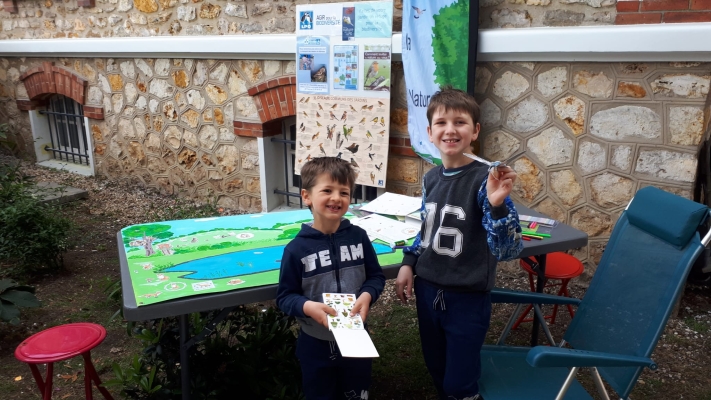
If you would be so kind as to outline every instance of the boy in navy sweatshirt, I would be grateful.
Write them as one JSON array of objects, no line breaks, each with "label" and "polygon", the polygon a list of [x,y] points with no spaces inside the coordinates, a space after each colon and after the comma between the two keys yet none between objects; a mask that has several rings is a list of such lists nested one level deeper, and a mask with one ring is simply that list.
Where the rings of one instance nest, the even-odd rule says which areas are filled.
[{"label": "boy in navy sweatshirt", "polygon": [[478,105],[473,97],[457,89],[445,89],[432,96],[427,110],[429,139],[440,151],[442,165],[432,169],[423,177],[422,227],[412,246],[403,250],[405,254],[396,282],[396,293],[404,303],[412,296],[413,274],[417,275],[414,285],[422,349],[425,361],[441,400],[480,400],[478,384],[481,372],[480,353],[491,317],[491,301],[490,292],[494,285],[497,260],[515,259],[523,247],[518,215],[509,195],[517,175],[510,167],[491,168],[469,156],[471,142],[477,138],[480,130]]},{"label": "boy in navy sweatshirt", "polygon": [[307,162],[301,169],[302,188],[301,195],[304,202],[312,212],[314,220],[311,224],[303,224],[299,233],[285,248],[282,260],[276,301],[279,308],[287,314],[296,317],[301,326],[296,352],[302,371],[303,388],[307,400],[348,399],[367,399],[371,378],[372,360],[368,358],[343,358],[340,354],[333,335],[328,329],[327,314],[336,315],[335,310],[323,303],[322,293],[354,293],[358,296],[351,313],[359,313],[364,322],[371,306],[378,298],[384,287],[385,278],[372,245],[365,231],[343,218],[350,204],[351,192],[356,180],[355,172],[347,161],[332,157],[320,157]]}]

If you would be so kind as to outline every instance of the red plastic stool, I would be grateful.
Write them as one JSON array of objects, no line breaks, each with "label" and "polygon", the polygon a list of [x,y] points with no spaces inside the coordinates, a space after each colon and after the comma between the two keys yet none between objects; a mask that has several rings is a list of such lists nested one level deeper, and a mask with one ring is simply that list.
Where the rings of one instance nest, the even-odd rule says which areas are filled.
[{"label": "red plastic stool", "polygon": [[[71,358],[81,354],[84,359],[85,371],[85,391],[86,399],[93,400],[92,389],[92,380],[105,399],[113,400],[111,394],[103,387],[91,360],[90,351],[104,340],[107,331],[100,325],[89,323],[74,323],[54,327],[37,333],[22,342],[15,350],[15,357],[22,362],[29,364],[34,378],[43,396],[43,400],[50,400],[52,395],[53,363]],[[45,381],[44,381],[36,364],[47,364]]]},{"label": "red plastic stool", "polygon": [[[545,277],[546,283],[545,287],[553,287],[560,286],[557,295],[560,296],[570,297],[567,287],[570,280],[581,275],[584,271],[584,267],[581,261],[575,257],[565,253],[559,252],[549,253],[546,257],[546,264]],[[520,260],[521,267],[528,272],[531,291],[536,292],[535,287],[534,278],[537,274],[528,263],[535,264],[535,259],[529,258]],[[532,307],[530,304],[514,324],[512,329],[516,329],[522,322],[532,322],[532,318],[525,319]],[[550,319],[550,323],[554,325],[558,310],[558,305],[554,305],[553,314],[543,317],[546,319]],[[571,318],[574,317],[574,311],[571,305],[567,305]],[[551,280],[559,280],[561,283],[547,283]]]}]

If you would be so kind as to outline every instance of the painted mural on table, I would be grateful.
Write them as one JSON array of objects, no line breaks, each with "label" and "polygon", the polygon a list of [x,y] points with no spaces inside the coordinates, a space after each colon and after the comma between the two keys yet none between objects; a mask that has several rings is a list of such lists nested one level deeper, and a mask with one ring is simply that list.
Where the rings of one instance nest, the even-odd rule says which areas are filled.
[{"label": "painted mural on table", "polygon": [[[167,221],[129,226],[121,231],[136,304],[142,306],[188,296],[228,291],[277,283],[283,248],[298,234],[302,223],[312,222],[312,214],[308,209],[277,213],[244,215],[187,220]],[[382,266],[398,263],[402,260],[401,250],[393,251],[387,243],[377,241],[372,243]],[[349,212],[346,217],[353,217]]]}]

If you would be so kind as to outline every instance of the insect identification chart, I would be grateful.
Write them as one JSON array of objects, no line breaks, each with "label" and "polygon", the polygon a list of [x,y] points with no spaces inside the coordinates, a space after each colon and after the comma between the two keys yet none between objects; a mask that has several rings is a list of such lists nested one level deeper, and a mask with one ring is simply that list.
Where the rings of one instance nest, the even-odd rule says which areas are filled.
[{"label": "insect identification chart", "polygon": [[316,157],[332,156],[347,160],[357,172],[357,184],[385,188],[389,139],[392,38],[392,2],[359,2],[351,3],[313,4],[297,6],[297,70],[296,74],[297,134],[295,172],[299,173],[303,164]]}]

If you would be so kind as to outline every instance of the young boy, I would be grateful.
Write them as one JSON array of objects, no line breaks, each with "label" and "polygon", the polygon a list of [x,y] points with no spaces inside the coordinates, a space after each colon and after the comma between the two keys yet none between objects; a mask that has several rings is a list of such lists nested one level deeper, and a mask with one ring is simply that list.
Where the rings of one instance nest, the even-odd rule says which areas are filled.
[{"label": "young boy", "polygon": [[480,353],[490,321],[491,311],[490,292],[494,285],[497,260],[515,259],[522,247],[518,216],[509,195],[517,175],[510,167],[498,167],[489,172],[489,166],[466,155],[480,131],[478,106],[473,97],[457,89],[445,89],[432,96],[427,112],[429,124],[427,131],[431,142],[440,150],[442,165],[432,169],[423,177],[422,227],[412,246],[404,249],[405,254],[396,282],[396,294],[404,303],[412,296],[413,274],[417,275],[414,285],[422,349],[425,361],[441,399],[480,399],[478,383],[481,373]]},{"label": "young boy", "polygon": [[355,293],[357,297],[351,314],[359,313],[365,323],[371,305],[376,301],[384,287],[385,278],[366,232],[342,217],[347,212],[356,176],[354,171],[348,162],[334,157],[320,157],[307,162],[301,169],[302,188],[301,195],[304,202],[312,212],[314,219],[312,224],[303,224],[300,232],[286,247],[283,254],[276,301],[279,308],[289,315],[297,317],[301,327],[296,353],[301,366],[304,392],[307,400],[367,398],[371,377],[372,360],[368,358],[342,358],[333,335],[328,329],[327,314],[336,315],[335,309],[324,305],[322,293]]}]

